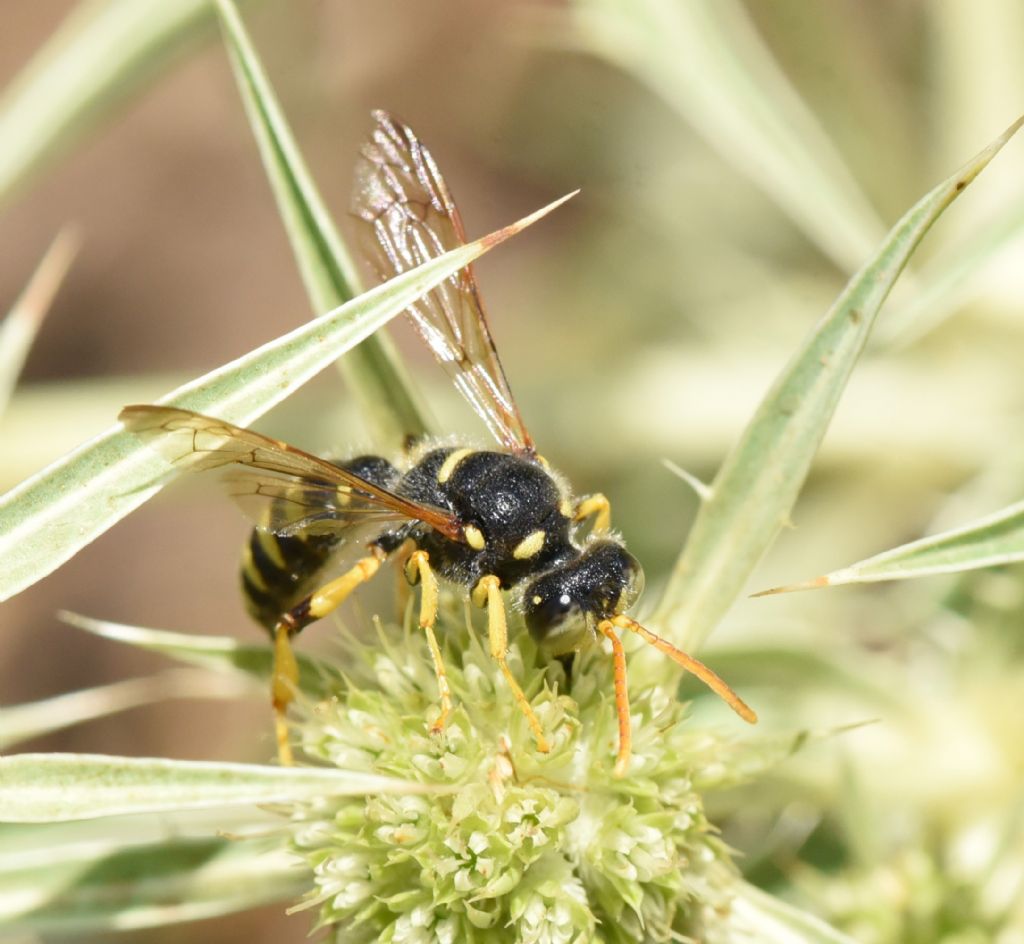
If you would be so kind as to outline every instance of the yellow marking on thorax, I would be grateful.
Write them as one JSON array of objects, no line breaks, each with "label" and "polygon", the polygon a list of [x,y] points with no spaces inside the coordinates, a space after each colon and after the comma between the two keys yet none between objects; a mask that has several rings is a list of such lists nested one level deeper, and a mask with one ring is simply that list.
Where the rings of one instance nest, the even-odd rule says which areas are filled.
[{"label": "yellow marking on thorax", "polygon": [[513,551],[513,557],[518,560],[523,560],[531,558],[537,555],[543,547],[546,535],[544,530],[537,530],[531,533],[518,544]]},{"label": "yellow marking on thorax", "polygon": [[559,512],[563,517],[571,519],[574,515],[574,509],[571,501],[567,498],[562,498],[559,504]]},{"label": "yellow marking on thorax", "polygon": [[463,448],[454,451],[447,457],[438,471],[437,478],[438,483],[443,484],[447,482],[461,461],[476,450],[467,448]]},{"label": "yellow marking on thorax", "polygon": [[483,550],[486,545],[485,539],[480,529],[473,525],[469,525],[464,528],[463,532],[467,543],[473,550]]}]

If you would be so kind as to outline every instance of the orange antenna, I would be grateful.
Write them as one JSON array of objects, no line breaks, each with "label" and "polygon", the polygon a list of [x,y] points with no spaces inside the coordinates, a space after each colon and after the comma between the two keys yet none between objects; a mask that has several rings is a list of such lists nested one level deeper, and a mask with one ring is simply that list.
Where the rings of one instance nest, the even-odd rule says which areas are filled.
[{"label": "orange antenna", "polygon": [[631,755],[631,725],[628,695],[625,653],[622,643],[609,620],[602,620],[598,625],[598,630],[609,639],[613,651],[615,700],[619,732],[619,747],[614,771],[615,777],[622,777],[627,771]]},{"label": "orange antenna", "polygon": [[722,678],[701,662],[682,651],[625,615],[620,615],[598,622],[597,630],[610,640],[613,649],[615,700],[619,732],[619,746],[614,772],[618,778],[627,772],[631,756],[631,725],[627,683],[625,652],[621,641],[612,627],[619,627],[635,633],[645,641],[701,680],[733,709],[742,718],[750,724],[757,723],[757,715],[733,690]]},{"label": "orange antenna", "polygon": [[614,625],[634,632],[646,642],[701,680],[744,720],[752,724],[757,723],[757,715],[721,677],[703,663],[682,651],[625,615],[617,615],[610,620]]}]

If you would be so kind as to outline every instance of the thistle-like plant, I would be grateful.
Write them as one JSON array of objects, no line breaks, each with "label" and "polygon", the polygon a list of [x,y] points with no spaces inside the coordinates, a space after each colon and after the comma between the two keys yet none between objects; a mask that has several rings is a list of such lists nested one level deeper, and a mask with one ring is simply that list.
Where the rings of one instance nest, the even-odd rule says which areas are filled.
[{"label": "thistle-like plant", "polygon": [[[611,658],[597,643],[576,658],[571,670],[542,660],[515,618],[509,660],[553,746],[542,756],[467,614],[453,595],[442,605],[441,632],[456,707],[442,735],[429,732],[437,688],[423,640],[410,622],[389,618],[342,633],[336,660],[303,655],[295,716],[301,764],[294,768],[71,755],[16,755],[0,760],[0,807],[9,859],[5,918],[28,929],[110,929],[193,919],[284,898],[339,940],[564,942],[603,941],[844,941],[842,934],[747,884],[707,810],[729,787],[750,779],[802,737],[748,741],[691,716],[676,668],[650,649],[630,648],[633,759],[625,777],[614,772],[616,734]],[[886,296],[920,239],[1012,134],[1016,126],[925,197],[899,221],[782,371],[708,489],[694,527],[648,618],[652,628],[681,645],[698,648],[717,624],[788,517],[825,429]],[[172,402],[247,424],[344,353],[350,386],[377,420],[382,440],[424,425],[417,401],[376,330],[422,293],[499,241],[490,236],[358,298],[356,278],[232,4],[224,0],[217,7],[247,110],[315,310],[329,314],[167,395]],[[0,589],[5,597],[36,581],[160,488],[168,473],[157,458],[116,427],[0,499]],[[814,583],[883,579],[1005,562],[1019,556],[1018,506]],[[67,617],[83,628],[214,670],[247,686],[270,673],[266,647]],[[165,695],[231,695],[235,688],[212,689],[208,672],[169,673],[147,687],[114,687],[74,696],[74,716],[109,711]],[[48,701],[5,713],[7,742],[62,725],[69,702]],[[855,930],[858,916],[831,895],[863,896],[885,872],[850,873],[817,894],[841,924]],[[893,869],[928,892],[937,885],[935,862],[896,856]],[[0,377],[14,377],[25,346],[0,348]],[[661,90],[668,59],[642,59],[648,82]],[[835,236],[833,257],[849,259],[857,239]],[[590,38],[635,37],[631,30],[592,33]],[[650,4],[627,8],[639,21]]]},{"label": "thistle-like plant", "polygon": [[381,626],[366,640],[344,639],[346,677],[329,698],[306,703],[300,725],[303,754],[322,765],[395,776],[423,786],[423,794],[320,799],[295,805],[288,813],[294,827],[292,848],[310,864],[316,885],[305,905],[318,909],[320,924],[336,929],[338,941],[668,941],[678,934],[700,937],[722,924],[738,880],[728,850],[705,818],[701,793],[726,774],[717,737],[686,722],[686,708],[665,685],[639,686],[633,697],[634,749],[630,771],[622,778],[614,773],[617,735],[610,658],[599,650],[578,658],[569,685],[560,664],[546,664],[524,632],[518,632],[509,656],[516,673],[530,680],[531,704],[552,743],[548,755],[536,752],[527,724],[468,620],[457,608],[445,616],[446,661],[457,706],[442,735],[431,734],[426,721],[436,709],[436,681],[417,629]]}]

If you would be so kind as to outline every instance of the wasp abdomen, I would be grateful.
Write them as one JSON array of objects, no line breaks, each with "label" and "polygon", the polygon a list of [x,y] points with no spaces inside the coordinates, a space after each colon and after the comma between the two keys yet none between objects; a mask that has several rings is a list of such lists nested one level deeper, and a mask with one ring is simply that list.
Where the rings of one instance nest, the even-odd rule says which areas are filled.
[{"label": "wasp abdomen", "polygon": [[[253,529],[243,553],[241,573],[245,610],[271,633],[282,615],[297,604],[315,588],[319,573],[341,541],[344,528],[339,524],[338,533],[304,534],[300,531],[283,537],[259,525]],[[365,455],[333,464],[383,488],[393,489],[401,474],[390,462],[378,456]],[[267,510],[267,521],[274,511],[272,507]],[[339,498],[339,506],[344,508],[344,498]]]}]

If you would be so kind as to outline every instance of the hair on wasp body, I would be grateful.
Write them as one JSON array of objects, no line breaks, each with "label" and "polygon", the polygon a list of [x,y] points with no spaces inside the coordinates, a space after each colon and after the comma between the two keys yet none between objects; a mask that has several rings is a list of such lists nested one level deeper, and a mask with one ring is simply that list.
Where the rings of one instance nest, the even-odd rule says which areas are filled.
[{"label": "hair on wasp body", "polygon": [[[619,736],[616,772],[622,775],[630,763],[631,737],[624,648],[615,629],[631,631],[699,677],[747,721],[757,720],[753,712],[713,671],[625,615],[643,588],[643,569],[610,528],[610,506],[601,494],[575,499],[565,481],[539,456],[516,405],[495,347],[472,269],[468,266],[413,304],[406,313],[419,334],[498,442],[492,450],[456,445],[425,445],[395,460],[371,454],[334,462],[224,421],[168,406],[128,406],[119,418],[180,468],[198,471],[225,467],[233,496],[257,518],[242,561],[242,587],[248,611],[272,636],[274,647],[272,695],[280,760],[292,762],[285,713],[294,695],[298,675],[290,640],[309,624],[329,614],[403,548],[407,580],[420,586],[419,625],[425,635],[438,685],[440,710],[432,730],[442,732],[454,702],[435,632],[440,582],[465,589],[474,603],[487,609],[488,646],[542,753],[549,749],[546,734],[506,660],[508,637],[504,592],[510,592],[534,641],[552,658],[563,658],[603,635],[612,647]],[[357,163],[352,204],[367,257],[383,281],[466,242],[459,213],[432,157],[413,132],[383,111],[375,111],[373,131]],[[366,552],[342,575],[326,582],[321,574],[341,544],[361,534]]]}]

